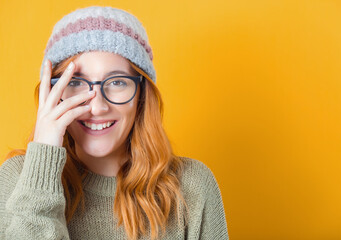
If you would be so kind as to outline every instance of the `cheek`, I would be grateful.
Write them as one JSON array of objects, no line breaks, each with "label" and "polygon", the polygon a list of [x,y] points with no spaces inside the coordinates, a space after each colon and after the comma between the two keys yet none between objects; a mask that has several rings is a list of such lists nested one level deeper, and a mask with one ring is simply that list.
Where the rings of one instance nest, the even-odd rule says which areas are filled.
[{"label": "cheek", "polygon": [[126,104],[128,105],[122,106],[124,108],[120,109],[120,111],[122,116],[128,124],[135,121],[136,111],[136,104],[135,104],[132,102],[129,103]]},{"label": "cheek", "polygon": [[129,133],[135,121],[136,115],[137,106],[138,105],[132,101],[126,104],[127,105],[122,106],[121,113],[122,118],[123,122],[121,123],[123,123],[122,127],[123,127],[122,131],[126,133],[122,134],[125,135]]},{"label": "cheek", "polygon": [[132,101],[128,103],[130,108],[133,108],[135,104],[134,101]]},{"label": "cheek", "polygon": [[76,130],[78,123],[74,120],[67,128],[67,130],[73,138],[74,138],[78,135],[74,133],[77,133],[77,128]]},{"label": "cheek", "polygon": [[118,106],[117,110],[122,113],[121,114],[124,118],[129,119],[133,119],[133,121],[135,120],[136,110],[137,112],[138,98],[138,93],[137,95],[133,100],[126,104],[119,106]]}]

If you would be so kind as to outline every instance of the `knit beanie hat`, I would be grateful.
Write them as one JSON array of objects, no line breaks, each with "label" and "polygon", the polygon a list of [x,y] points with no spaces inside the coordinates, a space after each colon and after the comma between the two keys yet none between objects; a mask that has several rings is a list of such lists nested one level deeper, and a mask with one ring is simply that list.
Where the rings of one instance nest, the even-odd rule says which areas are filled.
[{"label": "knit beanie hat", "polygon": [[[142,25],[136,17],[125,11],[109,7],[102,7],[94,6],[76,10],[63,17],[54,27],[46,48],[43,62],[48,58],[52,63],[52,67],[64,60],[81,52],[98,51],[104,51],[118,54],[132,62],[148,74],[151,79],[156,83],[156,76],[154,67],[152,61],[153,57],[151,48],[149,44],[146,32]],[[43,67],[42,63],[40,74],[42,79]]]}]

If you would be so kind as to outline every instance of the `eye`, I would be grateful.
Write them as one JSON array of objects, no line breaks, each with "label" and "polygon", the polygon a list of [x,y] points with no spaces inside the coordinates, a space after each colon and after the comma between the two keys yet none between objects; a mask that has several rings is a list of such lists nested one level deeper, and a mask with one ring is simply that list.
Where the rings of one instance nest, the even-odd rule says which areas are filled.
[{"label": "eye", "polygon": [[123,87],[127,86],[127,80],[123,78],[114,78],[116,79],[112,79],[107,82],[107,85],[111,87]]},{"label": "eye", "polygon": [[73,87],[78,87],[83,86],[85,85],[84,81],[75,79],[73,79],[69,82],[68,86]]},{"label": "eye", "polygon": [[118,80],[111,82],[112,86],[113,85],[119,86],[126,85],[126,83],[122,81]]}]

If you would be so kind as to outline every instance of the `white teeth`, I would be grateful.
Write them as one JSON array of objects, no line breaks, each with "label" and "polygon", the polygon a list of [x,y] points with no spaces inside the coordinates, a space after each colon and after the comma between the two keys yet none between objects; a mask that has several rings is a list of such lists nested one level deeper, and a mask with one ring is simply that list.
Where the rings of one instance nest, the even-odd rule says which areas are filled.
[{"label": "white teeth", "polygon": [[109,122],[101,124],[97,124],[86,122],[82,122],[85,126],[93,130],[101,130],[106,128],[110,126],[113,122]]}]

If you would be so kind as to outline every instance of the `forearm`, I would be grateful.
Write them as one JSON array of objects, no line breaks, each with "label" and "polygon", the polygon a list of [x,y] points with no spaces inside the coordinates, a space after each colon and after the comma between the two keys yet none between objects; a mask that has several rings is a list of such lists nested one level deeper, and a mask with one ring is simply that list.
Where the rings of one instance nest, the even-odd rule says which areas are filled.
[{"label": "forearm", "polygon": [[6,204],[6,211],[11,217],[10,223],[5,232],[5,239],[69,239],[64,212],[65,210],[65,198],[63,192],[63,187],[61,181],[61,175],[66,159],[65,148],[31,142],[28,146],[23,168],[18,181],[13,191]]}]

